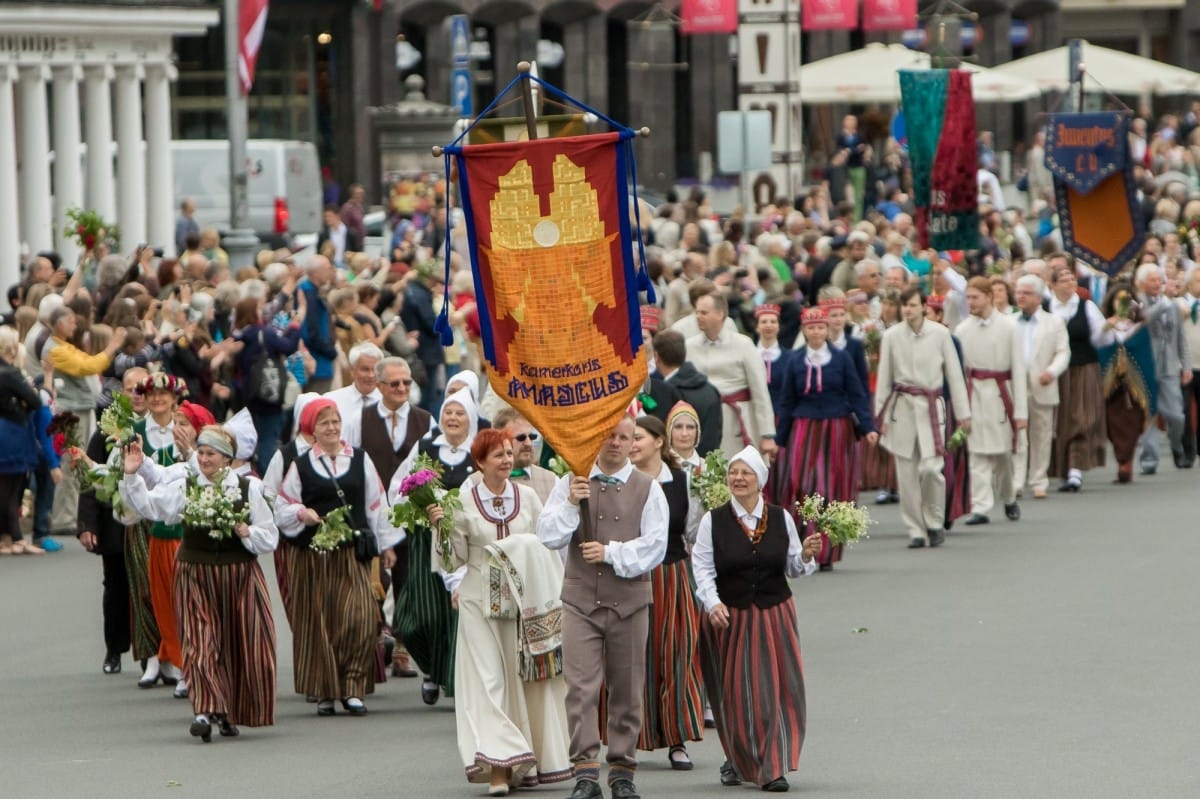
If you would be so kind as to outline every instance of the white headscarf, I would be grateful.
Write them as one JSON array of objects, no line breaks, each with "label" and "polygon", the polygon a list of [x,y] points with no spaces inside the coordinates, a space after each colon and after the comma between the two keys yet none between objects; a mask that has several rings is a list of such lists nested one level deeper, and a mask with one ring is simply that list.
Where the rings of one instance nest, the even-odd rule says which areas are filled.
[{"label": "white headscarf", "polygon": [[456,382],[464,383],[469,391],[474,402],[478,405],[479,401],[479,380],[477,375],[469,369],[465,369],[456,373],[448,380],[448,384],[452,384]]},{"label": "white headscarf", "polygon": [[[438,423],[440,428],[441,419],[447,405],[454,403],[459,404],[467,413],[469,425],[468,434],[465,444],[460,446],[469,446],[478,432],[478,409],[476,403],[468,389],[461,389],[445,398],[438,415]],[[444,441],[444,432],[437,438]],[[434,443],[440,443],[436,439]]]},{"label": "white headscarf", "polygon": [[731,467],[734,462],[740,461],[751,469],[755,474],[758,479],[759,489],[761,491],[767,483],[768,472],[768,468],[765,462],[757,450],[751,446],[747,446],[731,458],[729,464]]},{"label": "white headscarf", "polygon": [[258,435],[253,423],[253,419],[248,409],[244,408],[224,423],[223,428],[234,437],[236,444],[236,452],[234,456],[237,460],[249,460],[254,453],[258,440]]}]

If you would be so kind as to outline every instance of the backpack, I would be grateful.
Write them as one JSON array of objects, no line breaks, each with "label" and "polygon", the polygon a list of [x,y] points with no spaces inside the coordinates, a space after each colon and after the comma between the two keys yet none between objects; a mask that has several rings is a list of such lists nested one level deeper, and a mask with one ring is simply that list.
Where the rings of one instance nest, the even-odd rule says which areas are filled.
[{"label": "backpack", "polygon": [[279,406],[283,402],[286,385],[286,370],[282,356],[270,353],[265,344],[264,333],[260,329],[258,336],[260,351],[253,363],[247,382],[247,400],[265,405]]}]

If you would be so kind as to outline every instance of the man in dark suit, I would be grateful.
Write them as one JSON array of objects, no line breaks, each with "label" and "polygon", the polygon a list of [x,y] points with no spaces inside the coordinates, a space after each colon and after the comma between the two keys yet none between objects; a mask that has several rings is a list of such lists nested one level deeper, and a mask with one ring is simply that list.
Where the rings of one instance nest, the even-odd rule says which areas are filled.
[{"label": "man in dark suit", "polygon": [[[344,223],[337,207],[330,205],[324,209],[324,224],[319,234],[317,242],[317,253],[326,255],[337,267],[345,267],[345,255],[349,252],[363,252],[363,239],[361,235],[350,228]],[[327,243],[332,247],[332,252],[324,252]]]}]

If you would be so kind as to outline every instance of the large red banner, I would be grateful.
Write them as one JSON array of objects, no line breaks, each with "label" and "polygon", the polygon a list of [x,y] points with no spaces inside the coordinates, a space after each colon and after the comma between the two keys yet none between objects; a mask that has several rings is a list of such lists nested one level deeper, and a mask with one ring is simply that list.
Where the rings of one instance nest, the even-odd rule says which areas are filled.
[{"label": "large red banner", "polygon": [[908,30],[916,27],[917,13],[917,0],[863,0],[862,21],[862,29],[869,32],[874,31],[881,31]]},{"label": "large red banner", "polygon": [[858,13],[857,0],[802,0],[802,29],[806,31],[825,30],[852,30],[858,28]]},{"label": "large red banner", "polygon": [[681,34],[732,33],[736,32],[738,25],[737,0],[682,0],[680,12],[681,20]]}]

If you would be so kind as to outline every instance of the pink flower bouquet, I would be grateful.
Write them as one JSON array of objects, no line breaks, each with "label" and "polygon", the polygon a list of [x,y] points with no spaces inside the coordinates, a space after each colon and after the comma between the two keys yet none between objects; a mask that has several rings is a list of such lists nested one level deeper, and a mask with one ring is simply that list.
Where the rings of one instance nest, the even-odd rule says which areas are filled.
[{"label": "pink flower bouquet", "polygon": [[[436,533],[435,544],[447,571],[451,569],[449,540],[453,527],[453,518],[455,513],[462,510],[458,489],[446,489],[441,481],[441,469],[429,457],[421,455],[416,461],[412,472],[402,479],[399,491],[399,501],[392,508],[391,521],[393,525],[404,528],[411,536],[419,529],[429,529]],[[436,528],[430,523],[428,508],[432,505],[439,506],[444,513]]]}]

